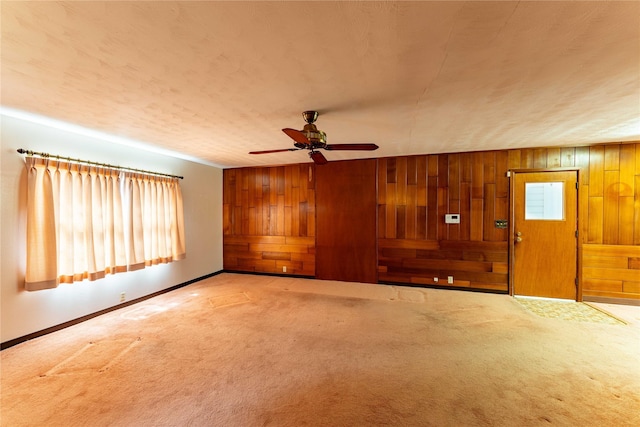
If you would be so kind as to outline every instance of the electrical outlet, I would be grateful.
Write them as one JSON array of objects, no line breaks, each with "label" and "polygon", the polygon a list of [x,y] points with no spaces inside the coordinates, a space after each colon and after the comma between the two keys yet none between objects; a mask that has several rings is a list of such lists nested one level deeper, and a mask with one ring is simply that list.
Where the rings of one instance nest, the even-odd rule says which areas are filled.
[{"label": "electrical outlet", "polygon": [[452,276],[448,276],[448,284],[453,284],[454,282],[454,277]]},{"label": "electrical outlet", "polygon": [[439,279],[438,277],[434,277],[433,279],[434,283],[438,283]]},{"label": "electrical outlet", "polygon": [[126,293],[124,292],[123,291],[120,295],[120,301],[121,303],[126,301]]},{"label": "electrical outlet", "polygon": [[282,270],[285,274],[287,272],[287,268],[288,267],[284,266],[283,265]]}]

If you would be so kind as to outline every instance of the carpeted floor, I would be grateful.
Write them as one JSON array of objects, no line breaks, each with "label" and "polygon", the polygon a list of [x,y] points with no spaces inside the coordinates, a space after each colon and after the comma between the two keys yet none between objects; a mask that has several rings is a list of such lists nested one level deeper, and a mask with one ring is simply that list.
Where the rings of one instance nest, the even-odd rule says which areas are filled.
[{"label": "carpeted floor", "polygon": [[223,274],[2,351],[0,425],[8,426],[406,426],[640,426],[640,307],[606,307],[628,324],[577,322],[537,316],[513,298],[503,295],[245,275]]}]

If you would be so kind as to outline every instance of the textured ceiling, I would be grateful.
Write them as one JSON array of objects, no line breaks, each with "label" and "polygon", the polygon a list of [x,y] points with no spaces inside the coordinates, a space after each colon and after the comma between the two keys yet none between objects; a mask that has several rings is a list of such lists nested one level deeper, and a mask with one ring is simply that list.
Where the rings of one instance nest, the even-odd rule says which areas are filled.
[{"label": "textured ceiling", "polygon": [[184,153],[226,167],[307,162],[306,152],[248,155],[249,151],[291,147],[292,141],[280,130],[286,127],[303,128],[303,110],[320,110],[317,126],[328,134],[328,143],[371,142],[381,146],[376,152],[325,152],[328,160],[558,145],[575,145],[640,139],[640,2],[385,2],[20,2],[2,1],[1,97],[2,106],[27,111]]}]

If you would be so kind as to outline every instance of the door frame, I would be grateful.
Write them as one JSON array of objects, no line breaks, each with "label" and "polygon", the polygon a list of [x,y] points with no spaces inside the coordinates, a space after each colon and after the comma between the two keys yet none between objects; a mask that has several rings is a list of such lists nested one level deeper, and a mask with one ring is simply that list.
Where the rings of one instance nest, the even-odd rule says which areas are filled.
[{"label": "door frame", "polygon": [[576,289],[576,302],[582,302],[582,244],[584,232],[582,225],[583,223],[583,214],[581,208],[581,200],[580,195],[582,187],[582,168],[576,167],[562,167],[558,168],[516,168],[508,169],[507,176],[509,179],[509,194],[508,261],[508,281],[509,295],[514,297],[514,277],[515,231],[515,185],[513,185],[515,174],[521,173],[556,172],[576,172],[578,185],[576,197],[577,197],[576,218],[577,223],[576,227],[578,234],[576,241],[576,276],[577,280]]}]

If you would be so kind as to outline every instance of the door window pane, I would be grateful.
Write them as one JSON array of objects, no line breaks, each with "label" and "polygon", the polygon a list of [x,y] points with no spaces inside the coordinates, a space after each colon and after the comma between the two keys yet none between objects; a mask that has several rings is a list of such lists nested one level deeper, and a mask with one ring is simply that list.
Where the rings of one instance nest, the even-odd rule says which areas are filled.
[{"label": "door window pane", "polygon": [[564,220],[564,193],[563,182],[545,182],[543,183],[525,183],[525,220]]}]

